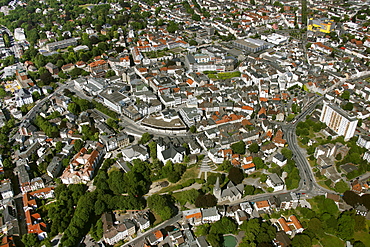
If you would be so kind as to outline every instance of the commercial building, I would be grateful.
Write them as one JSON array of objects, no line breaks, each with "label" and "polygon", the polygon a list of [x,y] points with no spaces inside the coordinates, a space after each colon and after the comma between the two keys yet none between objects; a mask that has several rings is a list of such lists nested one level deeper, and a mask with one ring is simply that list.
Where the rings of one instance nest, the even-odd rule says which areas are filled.
[{"label": "commercial building", "polygon": [[248,39],[240,39],[233,41],[233,44],[237,47],[242,49],[243,50],[251,52],[256,52],[272,47],[272,44],[269,43],[258,39],[246,38]]},{"label": "commercial building", "polygon": [[316,20],[312,18],[311,17],[308,21],[307,29],[310,31],[316,32],[329,33],[333,30],[335,26],[335,22],[333,20],[329,20],[321,19]]},{"label": "commercial building", "polygon": [[49,52],[54,51],[60,49],[67,48],[69,46],[76,46],[77,44],[77,40],[74,38],[69,38],[71,39],[67,39],[59,41],[46,44],[46,48]]},{"label": "commercial building", "polygon": [[344,136],[344,140],[348,140],[353,137],[353,136],[355,132],[358,120],[357,120],[355,116],[351,116],[346,112],[342,109],[336,105],[324,101],[324,104],[320,118],[320,121],[324,123],[332,130],[338,134]]}]

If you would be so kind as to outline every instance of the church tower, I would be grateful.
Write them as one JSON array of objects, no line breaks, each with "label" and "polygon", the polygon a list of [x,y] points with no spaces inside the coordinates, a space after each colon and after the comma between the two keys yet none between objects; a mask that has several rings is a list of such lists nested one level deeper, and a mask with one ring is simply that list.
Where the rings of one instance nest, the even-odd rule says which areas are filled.
[{"label": "church tower", "polygon": [[213,193],[215,197],[216,197],[219,202],[221,198],[221,190],[219,181],[219,177],[217,177],[216,183],[213,189]]}]

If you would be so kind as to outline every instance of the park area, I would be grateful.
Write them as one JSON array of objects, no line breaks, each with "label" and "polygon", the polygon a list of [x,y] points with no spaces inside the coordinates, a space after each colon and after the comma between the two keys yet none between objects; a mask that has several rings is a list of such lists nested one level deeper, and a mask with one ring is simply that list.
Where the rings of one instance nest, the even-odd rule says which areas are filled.
[{"label": "park area", "polygon": [[219,72],[219,73],[215,71],[204,71],[204,75],[205,74],[211,79],[216,79],[223,80],[230,79],[236,77],[240,77],[241,75],[242,74],[238,71],[234,72]]}]

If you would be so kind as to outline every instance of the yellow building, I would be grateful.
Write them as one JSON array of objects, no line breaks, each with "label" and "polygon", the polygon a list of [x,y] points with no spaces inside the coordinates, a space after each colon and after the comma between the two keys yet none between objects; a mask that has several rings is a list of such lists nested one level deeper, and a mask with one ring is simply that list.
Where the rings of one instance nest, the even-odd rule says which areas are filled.
[{"label": "yellow building", "polygon": [[307,28],[309,31],[326,33],[330,33],[333,28],[334,30],[334,26],[335,24],[333,20],[329,20],[321,19],[315,20],[312,18],[310,18],[308,22]]}]

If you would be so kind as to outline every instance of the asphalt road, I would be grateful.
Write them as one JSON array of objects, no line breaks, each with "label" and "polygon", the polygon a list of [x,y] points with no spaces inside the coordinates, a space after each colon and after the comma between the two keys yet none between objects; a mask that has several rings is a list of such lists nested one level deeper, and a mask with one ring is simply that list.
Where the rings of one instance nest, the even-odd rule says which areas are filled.
[{"label": "asphalt road", "polygon": [[312,171],[311,167],[304,154],[302,149],[298,146],[297,139],[295,132],[297,124],[301,121],[305,119],[307,115],[312,113],[316,106],[321,103],[324,97],[320,97],[306,107],[303,112],[294,119],[292,124],[282,125],[285,137],[293,154],[293,158],[296,162],[296,165],[299,170],[301,179],[297,192],[315,195],[326,193],[326,192],[335,193],[335,192],[326,189],[317,184],[315,177]]},{"label": "asphalt road", "polygon": [[182,218],[182,212],[180,211],[177,215],[166,221],[157,226],[152,228],[141,235],[130,241],[124,244],[123,246],[134,246],[135,244],[139,244],[143,239],[147,237],[153,232],[174,224]]}]

